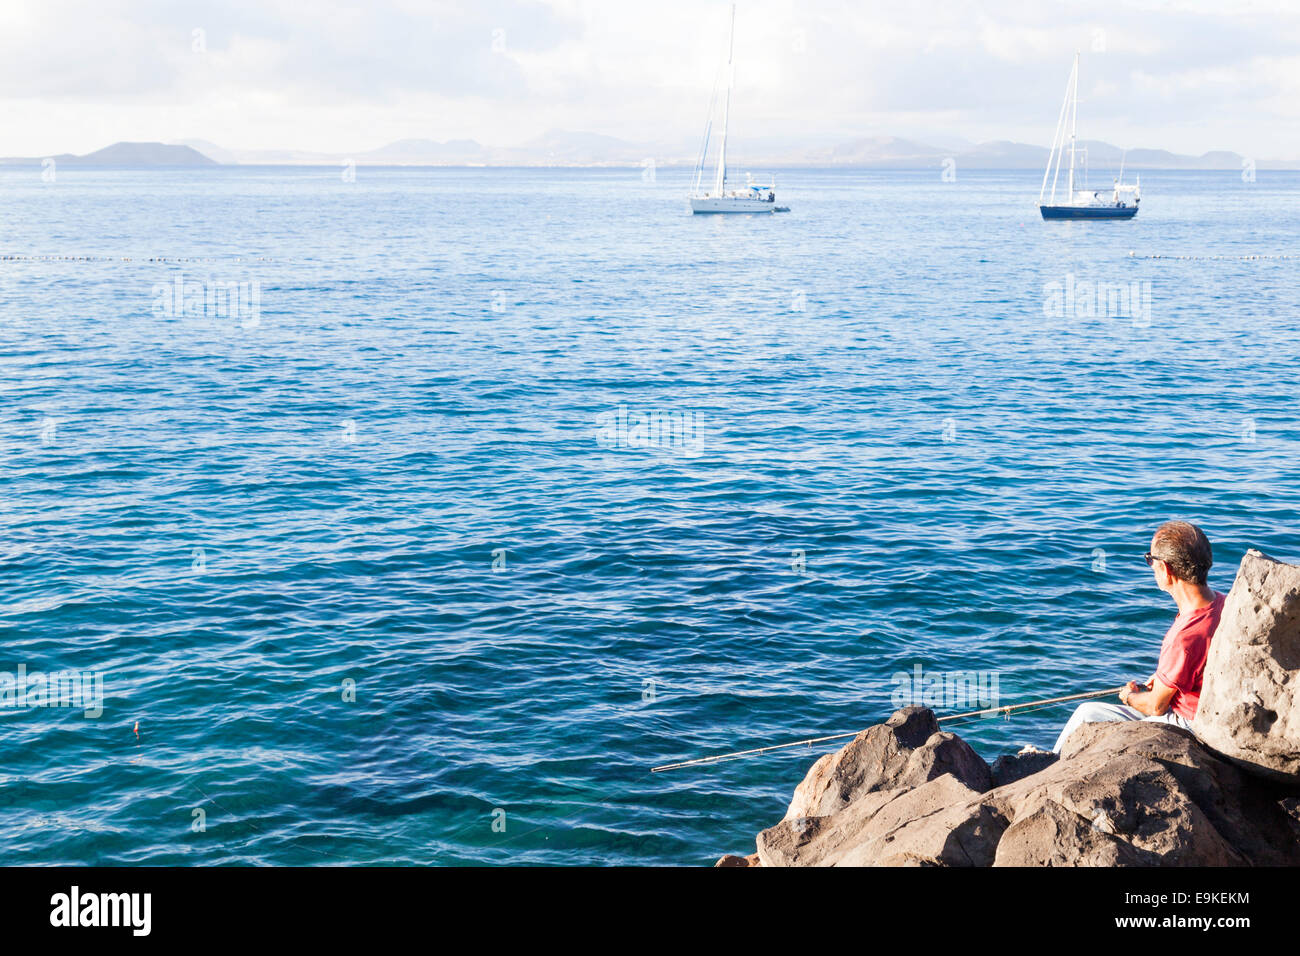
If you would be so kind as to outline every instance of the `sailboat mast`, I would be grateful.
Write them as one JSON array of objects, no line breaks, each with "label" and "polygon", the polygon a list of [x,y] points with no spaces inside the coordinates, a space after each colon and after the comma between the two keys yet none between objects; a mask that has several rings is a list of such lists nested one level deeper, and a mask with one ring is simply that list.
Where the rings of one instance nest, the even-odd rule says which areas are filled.
[{"label": "sailboat mast", "polygon": [[1069,190],[1067,202],[1073,205],[1075,193],[1075,178],[1077,118],[1079,67],[1079,53],[1076,51],[1073,73],[1071,117],[1070,147]]},{"label": "sailboat mast", "polygon": [[731,10],[731,23],[729,39],[729,50],[727,68],[727,86],[718,164],[716,173],[715,188],[714,192],[715,196],[722,196],[725,187],[726,169],[726,149],[729,119],[729,110],[734,74],[733,64],[734,42],[735,4],[733,3]]},{"label": "sailboat mast", "polygon": [[1052,185],[1051,202],[1055,204],[1059,174],[1059,168],[1063,157],[1065,133],[1069,112],[1073,72],[1068,76],[1056,127],[1054,132],[1040,193],[1040,204],[1045,199],[1047,182],[1050,176]]}]

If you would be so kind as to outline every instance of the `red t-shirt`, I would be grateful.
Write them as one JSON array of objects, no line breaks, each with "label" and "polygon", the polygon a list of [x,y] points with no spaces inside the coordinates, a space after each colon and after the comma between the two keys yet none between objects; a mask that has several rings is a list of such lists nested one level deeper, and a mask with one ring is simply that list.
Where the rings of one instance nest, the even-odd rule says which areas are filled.
[{"label": "red t-shirt", "polygon": [[1179,614],[1163,640],[1155,677],[1176,691],[1169,707],[1172,711],[1189,720],[1194,718],[1197,710],[1205,665],[1210,643],[1219,623],[1226,595],[1216,592],[1213,604],[1184,614]]}]

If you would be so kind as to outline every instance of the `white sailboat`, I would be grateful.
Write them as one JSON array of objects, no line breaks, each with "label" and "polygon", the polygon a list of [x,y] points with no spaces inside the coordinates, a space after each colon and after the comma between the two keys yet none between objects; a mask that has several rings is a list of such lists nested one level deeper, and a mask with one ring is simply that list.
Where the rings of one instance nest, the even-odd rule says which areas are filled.
[{"label": "white sailboat", "polygon": [[[1045,172],[1039,200],[1041,216],[1047,220],[1072,219],[1131,219],[1136,215],[1140,201],[1140,178],[1136,185],[1129,186],[1122,183],[1123,167],[1111,190],[1089,190],[1084,182],[1083,188],[1077,188],[1075,169],[1079,152],[1086,156],[1086,149],[1077,147],[1077,132],[1079,56],[1076,52],[1062,108]],[[1067,150],[1067,128],[1069,163],[1062,202],[1057,200],[1057,190],[1063,158]],[[1049,177],[1052,184],[1050,197],[1046,191]]]},{"label": "white sailboat", "polygon": [[712,114],[706,126],[704,140],[694,177],[690,200],[693,213],[767,213],[788,211],[788,207],[777,207],[774,177],[765,183],[755,181],[752,174],[747,174],[744,187],[729,187],[727,181],[727,143],[730,103],[734,77],[733,55],[734,51],[735,7],[733,3],[731,13],[731,25],[727,66],[727,83],[721,136],[715,172],[711,188],[704,186],[703,177],[712,125]]}]

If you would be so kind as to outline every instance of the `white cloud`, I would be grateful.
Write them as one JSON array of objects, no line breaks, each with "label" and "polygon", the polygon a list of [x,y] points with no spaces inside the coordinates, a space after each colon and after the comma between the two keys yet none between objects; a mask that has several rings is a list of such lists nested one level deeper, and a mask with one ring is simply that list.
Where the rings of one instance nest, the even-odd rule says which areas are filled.
[{"label": "white cloud", "polygon": [[[725,45],[728,4],[682,0],[493,0],[349,4],[331,0],[308,8],[289,0],[215,2],[7,0],[0,9],[0,154],[85,152],[119,139],[208,139],[228,146],[353,151],[403,137],[474,138],[489,144],[517,144],[551,127],[588,130],[645,142],[683,143],[696,138]],[[1300,8],[1274,0],[1234,3],[1140,1],[1063,4],[1024,0],[915,0],[906,4],[844,0],[750,0],[739,4],[736,135],[821,145],[867,135],[917,136],[942,131],[972,140],[1011,138],[1039,142],[1049,137],[1073,50],[1083,51],[1086,135],[1122,143],[1192,152],[1221,147],[1260,157],[1299,157]],[[191,50],[194,29],[205,30],[206,53]]]}]

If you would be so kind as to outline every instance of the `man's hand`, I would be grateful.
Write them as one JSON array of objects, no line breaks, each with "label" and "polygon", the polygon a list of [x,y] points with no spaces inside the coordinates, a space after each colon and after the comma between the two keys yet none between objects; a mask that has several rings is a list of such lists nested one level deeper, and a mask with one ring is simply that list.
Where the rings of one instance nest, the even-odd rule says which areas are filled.
[{"label": "man's hand", "polygon": [[1148,689],[1149,685],[1144,686],[1135,681],[1130,681],[1124,689],[1120,692],[1119,697],[1121,703],[1128,705],[1130,695],[1136,693],[1140,693]]},{"label": "man's hand", "polygon": [[1161,716],[1168,712],[1176,690],[1153,677],[1149,690],[1136,682],[1130,681],[1120,695],[1121,702],[1147,716]]}]

